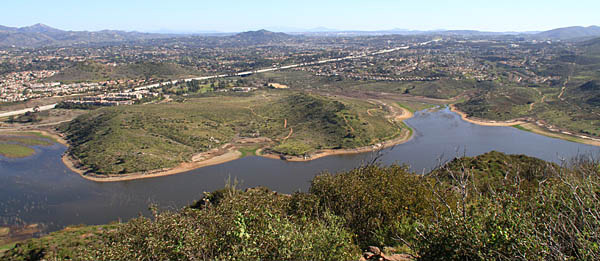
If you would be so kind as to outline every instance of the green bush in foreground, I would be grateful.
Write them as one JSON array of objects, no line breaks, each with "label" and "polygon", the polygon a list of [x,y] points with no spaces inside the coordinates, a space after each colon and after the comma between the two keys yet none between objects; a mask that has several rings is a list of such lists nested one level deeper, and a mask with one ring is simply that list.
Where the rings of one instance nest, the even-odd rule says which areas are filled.
[{"label": "green bush in foreground", "polygon": [[[358,242],[361,247],[372,245],[382,246],[398,244],[398,236],[409,238],[414,237],[416,220],[430,220],[432,216],[432,210],[440,207],[438,203],[430,201],[433,197],[430,188],[432,184],[428,180],[408,171],[407,167],[401,166],[393,166],[385,168],[373,165],[364,167],[355,169],[343,174],[334,175],[326,174],[318,176],[312,182],[310,192],[315,195],[323,209],[329,210],[343,218],[347,223],[348,228],[358,236]],[[452,198],[452,195],[448,195],[448,199]]]},{"label": "green bush in foreground", "polygon": [[465,184],[455,186],[455,190],[458,195],[474,194],[469,197],[462,197],[456,206],[447,206],[447,211],[433,222],[421,224],[420,235],[413,247],[422,260],[600,260],[600,180],[598,163],[580,159],[571,166],[559,169],[547,168],[542,178],[537,179],[535,183],[515,173],[510,184],[505,183],[489,184],[488,190],[484,193],[478,191],[474,177],[467,171],[464,176],[454,180],[458,184]]},{"label": "green bush in foreground", "polygon": [[177,213],[167,212],[155,214],[154,220],[142,217],[133,220],[125,224],[116,231],[104,235],[104,244],[92,251],[88,251],[84,259],[103,260],[351,260],[358,255],[358,249],[353,245],[352,234],[344,229],[342,219],[327,213],[320,219],[306,219],[286,215],[284,209],[289,197],[281,196],[263,189],[255,189],[244,192],[233,190],[225,191],[217,205],[209,202],[200,209],[189,208]]},{"label": "green bush in foreground", "polygon": [[[63,259],[67,257],[51,253],[68,253],[69,258],[88,260],[356,260],[359,256],[359,249],[371,245],[382,247],[388,246],[388,252],[399,251],[413,256],[415,260],[600,260],[600,171],[598,162],[579,159],[570,165],[561,167],[527,157],[492,152],[480,156],[456,160],[427,175],[416,175],[403,166],[384,167],[369,165],[336,175],[324,174],[314,178],[309,193],[296,193],[292,195],[280,195],[262,188],[252,189],[243,192],[230,187],[211,193],[192,207],[176,212],[155,213],[153,218],[140,217],[109,230],[102,230],[87,238],[87,244],[81,242],[81,237],[66,236],[55,242],[50,238],[32,239],[8,251],[6,256],[16,260]],[[49,236],[57,239],[60,233]],[[69,237],[77,244],[69,243]]]}]

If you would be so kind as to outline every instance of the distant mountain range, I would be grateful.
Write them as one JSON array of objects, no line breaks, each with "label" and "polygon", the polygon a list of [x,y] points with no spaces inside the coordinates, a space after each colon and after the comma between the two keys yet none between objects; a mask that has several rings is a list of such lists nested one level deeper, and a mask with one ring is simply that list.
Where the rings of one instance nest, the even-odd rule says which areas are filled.
[{"label": "distant mountain range", "polygon": [[244,32],[236,34],[230,37],[234,38],[240,41],[245,41],[253,44],[270,42],[279,41],[290,39],[291,35],[285,33],[268,31],[263,29],[264,30],[252,31]]},{"label": "distant mountain range", "polygon": [[[283,33],[277,33],[263,30],[239,33],[222,33],[214,31],[193,33],[197,35],[204,35],[233,37],[237,40],[258,43],[268,41],[282,41],[294,35],[316,35],[339,36],[364,35],[383,35],[388,34],[411,35],[486,36],[517,35],[530,39],[545,40],[585,40],[600,37],[600,27],[596,26],[583,27],[577,26],[554,29],[542,32],[488,32],[472,30],[439,30],[425,31],[397,29],[378,31],[339,31],[322,27],[305,31],[287,34]],[[106,30],[93,32],[85,31],[65,31],[41,24],[37,24],[32,26],[17,28],[12,27],[0,26],[0,47],[29,47],[52,46],[65,46],[79,44],[104,43],[114,43],[130,41],[188,36],[192,33],[152,33],[130,32],[111,30]]]},{"label": "distant mountain range", "polygon": [[560,28],[551,30],[543,32],[537,34],[538,37],[543,38],[551,39],[566,40],[578,38],[592,38],[600,36],[600,26],[592,26],[586,27],[576,26],[572,27]]},{"label": "distant mountain range", "polygon": [[41,24],[37,24],[32,26],[17,28],[0,26],[0,47],[11,47],[9,46],[24,47],[55,46],[61,46],[77,44],[118,42],[147,39],[173,37],[173,35],[118,31],[112,30],[106,30],[94,32],[82,31],[65,31],[57,29]]},{"label": "distant mountain range", "polygon": [[322,31],[304,32],[299,34],[312,34],[317,35],[321,34],[332,35],[380,35],[389,34],[412,35],[437,35],[470,36],[519,35],[527,37],[528,39],[547,40],[571,40],[575,39],[579,40],[583,40],[600,37],[600,27],[596,26],[583,27],[579,26],[572,27],[568,27],[555,29],[541,32],[537,31],[517,32],[494,32],[471,30],[433,30],[425,31],[415,30],[397,29],[378,31]]}]

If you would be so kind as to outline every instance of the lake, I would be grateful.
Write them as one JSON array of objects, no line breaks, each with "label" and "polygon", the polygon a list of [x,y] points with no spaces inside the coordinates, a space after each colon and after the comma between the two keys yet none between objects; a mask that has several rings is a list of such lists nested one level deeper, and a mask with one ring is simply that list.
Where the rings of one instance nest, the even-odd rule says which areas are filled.
[{"label": "lake", "polygon": [[[23,159],[8,159],[0,156],[0,226],[35,223],[41,223],[46,231],[54,231],[73,224],[103,224],[118,220],[125,221],[140,214],[148,214],[148,207],[155,203],[162,209],[178,209],[200,199],[205,191],[212,191],[222,188],[228,179],[238,179],[240,188],[264,186],[276,191],[286,193],[308,190],[312,178],[323,171],[336,172],[351,169],[373,160],[373,153],[331,156],[307,162],[289,162],[259,157],[248,157],[219,165],[207,167],[180,174],[163,177],[111,183],[98,183],[84,179],[64,166],[60,157],[67,148],[57,144],[49,147],[36,147],[37,155]],[[492,127],[475,125],[464,121],[456,114],[447,109],[417,112],[414,117],[405,122],[414,129],[414,137],[408,142],[383,151],[379,161],[383,166],[395,163],[409,164],[416,173],[427,172],[442,162],[462,155],[473,156],[494,150],[512,154],[523,154],[559,163],[564,159],[569,159],[578,155],[596,155],[600,148],[547,137],[509,127]]]}]

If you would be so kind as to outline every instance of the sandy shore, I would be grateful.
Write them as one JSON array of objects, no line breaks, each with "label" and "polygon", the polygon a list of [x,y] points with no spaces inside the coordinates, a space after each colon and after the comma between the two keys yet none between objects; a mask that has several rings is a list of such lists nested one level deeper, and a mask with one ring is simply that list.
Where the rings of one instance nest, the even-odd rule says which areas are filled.
[{"label": "sandy shore", "polygon": [[600,146],[600,141],[594,140],[587,138],[578,137],[573,135],[569,135],[558,132],[554,132],[541,127],[533,123],[529,122],[515,120],[502,122],[481,120],[467,117],[466,113],[459,111],[454,105],[450,105],[451,110],[456,113],[460,115],[462,119],[468,122],[479,125],[488,126],[500,126],[509,127],[518,126],[528,131],[541,135],[553,138],[563,139],[568,141],[586,144],[596,146]]},{"label": "sandy shore", "polygon": [[504,121],[497,121],[485,120],[481,119],[469,118],[467,114],[457,109],[454,105],[450,105],[450,110],[460,115],[463,120],[474,124],[485,126],[502,126],[506,127],[520,125],[525,123],[526,122],[516,120]]},{"label": "sandy shore", "polygon": [[[310,155],[310,157],[300,157],[296,156],[292,157],[286,157],[284,160],[294,162],[304,162],[313,160],[328,156],[339,155],[358,154],[372,152],[408,142],[412,139],[411,131],[407,130],[404,130],[400,137],[385,141],[374,145],[351,149],[336,149],[320,150]],[[401,110],[400,114],[394,111],[395,116],[392,116],[395,121],[403,121],[412,118],[415,114],[404,108],[390,106],[393,110]],[[257,155],[268,158],[275,159],[283,159],[281,154],[260,154],[261,150],[257,150]],[[390,105],[383,103],[385,107]]]},{"label": "sandy shore", "polygon": [[9,130],[3,131],[5,130],[0,130],[0,134],[5,133],[13,134],[24,133],[38,133],[40,134],[51,138],[58,143],[63,145],[68,146],[68,145],[67,141],[57,134],[42,130]]},{"label": "sandy shore", "polygon": [[68,168],[77,173],[82,177],[89,180],[97,182],[115,182],[151,178],[166,176],[177,174],[208,166],[216,165],[239,159],[242,155],[242,153],[236,150],[229,150],[223,154],[203,160],[183,163],[174,168],[147,172],[132,173],[123,175],[101,176],[90,174],[86,174],[86,171],[83,170],[76,167],[76,160],[75,160],[66,154],[62,156],[62,161]]},{"label": "sandy shore", "polygon": [[573,136],[555,132],[550,131],[543,128],[533,123],[525,123],[520,125],[520,127],[527,130],[537,134],[553,138],[563,139],[564,140],[581,143],[596,146],[600,146],[600,141],[583,138]]},{"label": "sandy shore", "polygon": [[[411,131],[404,131],[401,137],[390,140],[374,145],[359,148],[351,149],[336,149],[320,150],[306,158],[297,156],[291,157],[286,157],[285,160],[292,162],[305,162],[318,159],[324,157],[336,155],[344,155],[365,153],[372,152],[408,142],[412,139]],[[282,156],[278,154],[260,154],[260,151],[257,151],[257,155],[263,157],[274,159],[282,159]]]},{"label": "sandy shore", "polygon": [[[241,158],[242,153],[233,146],[228,144],[219,150],[215,150],[195,155],[192,158],[192,162],[183,163],[174,168],[140,173],[135,173],[123,175],[101,176],[90,174],[83,170],[76,167],[76,160],[65,154],[62,158],[63,163],[71,170],[81,175],[83,178],[97,182],[115,182],[158,177],[172,175],[181,173],[208,166],[221,164]],[[309,158],[297,157],[288,158],[287,161],[301,162],[313,160],[327,156],[366,153],[390,147],[407,142],[412,138],[411,131],[405,129],[400,137],[371,146],[353,149],[325,150],[318,151]],[[404,108],[396,107],[392,107],[402,112],[395,111],[394,120],[398,121],[402,121],[413,117],[413,113]],[[280,160],[282,156],[274,154],[260,154],[261,148],[256,152],[260,156]],[[243,140],[242,143],[251,142],[265,142],[270,140],[263,138],[253,139]],[[225,153],[221,153],[220,150],[225,150]]]},{"label": "sandy shore", "polygon": [[[96,182],[116,182],[159,177],[172,175],[181,173],[204,167],[221,164],[241,158],[243,154],[236,147],[230,144],[227,144],[220,148],[194,155],[191,162],[182,163],[176,167],[168,169],[164,169],[120,175],[96,175],[78,167],[78,161],[70,156],[66,152],[62,157],[62,162],[71,170],[79,174],[82,178]],[[318,151],[309,158],[297,157],[288,158],[285,160],[301,162],[313,160],[328,156],[350,154],[355,154],[371,152],[390,147],[407,142],[412,138],[411,131],[404,129],[402,133],[399,137],[370,146],[352,149],[340,149],[336,150],[332,149]],[[388,105],[383,103],[384,106],[389,106],[394,114],[391,118],[396,121],[402,121],[413,117],[413,113],[404,108]],[[42,130],[23,130],[23,132],[36,132],[53,138],[59,143],[68,147],[69,143],[58,134]],[[270,141],[270,140],[262,137],[257,139],[252,139],[242,140],[240,144],[251,143],[260,143]],[[260,154],[261,148],[256,152],[259,156],[276,159],[281,159],[280,155],[272,154]]]}]

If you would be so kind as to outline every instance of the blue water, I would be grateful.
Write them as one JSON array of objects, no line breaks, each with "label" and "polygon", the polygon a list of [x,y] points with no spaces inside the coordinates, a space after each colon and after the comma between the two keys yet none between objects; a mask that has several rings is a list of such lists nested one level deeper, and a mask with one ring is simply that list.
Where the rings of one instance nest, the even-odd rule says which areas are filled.
[{"label": "blue water", "polygon": [[[62,164],[61,157],[66,148],[60,145],[39,148],[36,155],[23,159],[8,159],[0,157],[0,225],[12,225],[24,223],[41,223],[48,232],[73,224],[102,224],[118,220],[127,220],[140,214],[149,214],[147,209],[150,204],[156,204],[163,209],[177,209],[190,204],[201,198],[204,192],[222,188],[228,178],[240,180],[240,188],[265,186],[273,190],[285,193],[308,190],[311,178],[323,171],[336,172],[351,169],[374,159],[374,153],[332,156],[308,162],[289,162],[259,157],[248,157],[219,165],[207,167],[176,175],[149,179],[108,183],[97,183],[83,179]],[[426,172],[443,162],[461,155],[474,156],[494,150],[512,154],[523,154],[559,163],[563,160],[580,155],[598,154],[600,148],[547,137],[508,127],[492,127],[475,125],[464,121],[455,113],[446,109],[433,112],[420,112],[405,122],[414,129],[414,136],[409,142],[384,150],[379,162],[384,165],[396,163],[410,165],[416,173]]]}]

